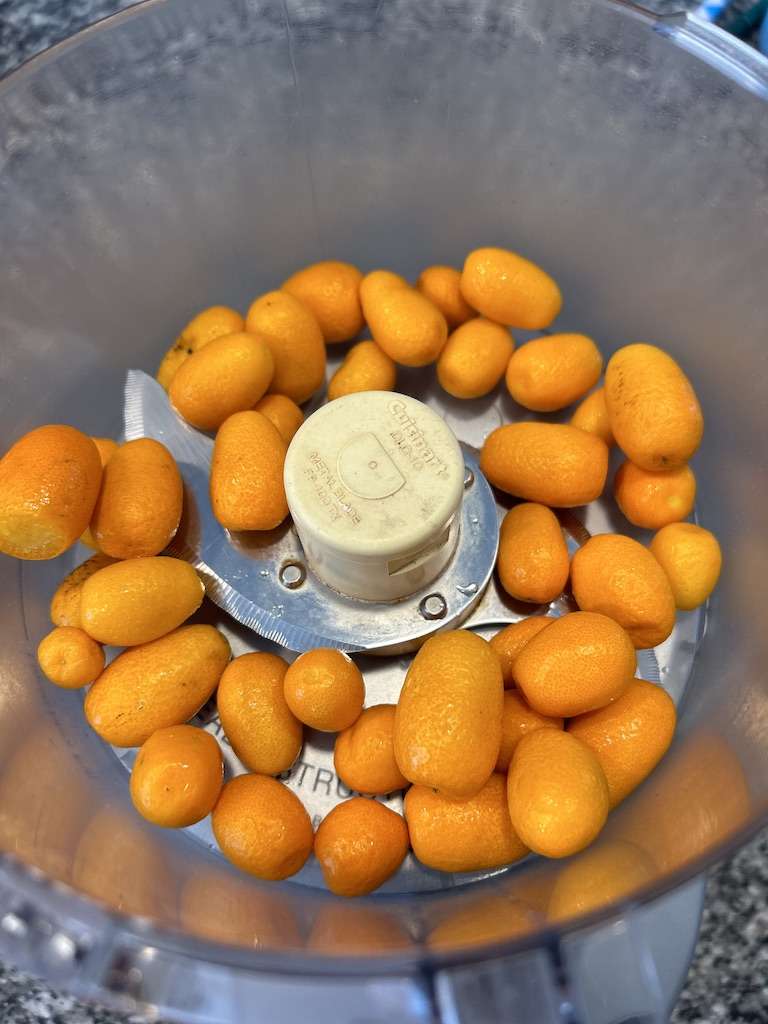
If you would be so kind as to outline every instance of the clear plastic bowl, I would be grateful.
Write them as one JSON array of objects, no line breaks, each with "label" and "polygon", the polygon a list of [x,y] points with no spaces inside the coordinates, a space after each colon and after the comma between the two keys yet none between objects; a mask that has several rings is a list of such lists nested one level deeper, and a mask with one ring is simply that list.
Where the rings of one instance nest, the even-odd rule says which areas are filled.
[{"label": "clear plastic bowl", "polygon": [[[648,981],[635,909],[691,878],[753,834],[768,817],[768,633],[764,626],[768,565],[765,429],[768,220],[768,70],[758,54],[685,15],[658,19],[629,4],[596,0],[437,0],[423,3],[383,0],[149,0],[32,60],[0,85],[0,194],[3,216],[0,286],[1,446],[40,422],[66,421],[99,436],[121,432],[123,378],[128,365],[152,372],[179,326],[201,307],[220,301],[241,308],[304,262],[335,256],[412,275],[429,262],[457,263],[476,244],[506,244],[543,263],[561,283],[567,301],[561,324],[593,334],[605,352],[636,339],[663,344],[685,363],[707,413],[706,439],[696,461],[701,519],[719,534],[726,556],[722,581],[711,603],[673,748],[651,779],[616,812],[599,844],[571,862],[529,865],[471,885],[343,903],[310,884],[261,885],[235,874],[195,838],[143,826],[129,807],[125,774],[115,755],[84,727],[78,697],[41,683],[33,652],[47,625],[47,602],[66,564],[1,562],[0,597],[0,954],[82,994],[155,1006],[163,1015],[186,1021],[239,1021],[256,1009],[266,1021],[312,1015],[315,1020],[571,1020],[579,1008],[567,986],[573,937],[599,922],[614,921],[611,942],[626,954],[618,987]],[[555,918],[552,895],[578,892],[582,914]]]}]

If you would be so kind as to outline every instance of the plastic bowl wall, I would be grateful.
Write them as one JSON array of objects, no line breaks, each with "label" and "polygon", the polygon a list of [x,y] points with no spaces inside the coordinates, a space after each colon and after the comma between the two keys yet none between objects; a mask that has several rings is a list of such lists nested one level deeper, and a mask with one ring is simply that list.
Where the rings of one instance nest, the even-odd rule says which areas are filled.
[{"label": "plastic bowl wall", "polygon": [[[720,536],[726,558],[673,749],[652,779],[617,812],[603,840],[580,861],[513,872],[462,894],[448,891],[343,904],[316,890],[289,884],[265,887],[235,876],[194,841],[142,826],[128,806],[126,779],[113,755],[84,727],[77,697],[41,683],[33,656],[63,564],[0,562],[0,846],[8,855],[0,879],[1,948],[7,955],[91,994],[121,991],[206,1021],[204,997],[169,980],[182,959],[202,979],[288,975],[392,978],[539,948],[583,921],[551,922],[546,906],[565,869],[614,880],[608,892],[619,905],[652,897],[696,873],[754,832],[768,811],[768,632],[765,628],[768,570],[766,417],[768,300],[764,274],[768,249],[768,77],[758,57],[693,21],[652,19],[625,5],[570,0],[305,2],[298,0],[155,0],[99,25],[26,65],[0,85],[2,256],[0,271],[0,441],[3,447],[37,423],[65,421],[99,436],[120,433],[124,372],[130,366],[152,371],[181,324],[206,304],[242,307],[304,263],[331,256],[414,275],[433,261],[457,264],[477,244],[502,244],[538,260],[561,282],[566,302],[560,325],[594,335],[606,353],[631,340],[661,343],[684,363],[708,412],[705,442],[696,460],[701,516]],[[616,911],[595,901],[582,909],[599,917]]]}]

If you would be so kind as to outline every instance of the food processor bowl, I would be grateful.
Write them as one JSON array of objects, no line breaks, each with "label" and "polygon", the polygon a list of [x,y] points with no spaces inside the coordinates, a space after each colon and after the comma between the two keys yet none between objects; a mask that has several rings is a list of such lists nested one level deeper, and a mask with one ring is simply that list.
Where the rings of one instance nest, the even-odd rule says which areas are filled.
[{"label": "food processor bowl", "polygon": [[[35,648],[48,626],[48,601],[58,581],[85,550],[46,563],[0,561],[0,955],[79,994],[180,1021],[223,1024],[246,1019],[338,1021],[664,1021],[695,933],[700,874],[768,821],[768,635],[764,623],[768,575],[765,328],[768,312],[763,270],[768,252],[768,64],[741,44],[685,14],[657,17],[631,4],[595,0],[148,0],[33,59],[0,84],[0,194],[3,252],[0,270],[0,441],[3,447],[40,422],[69,422],[94,435],[120,435],[126,370],[153,372],[181,326],[202,307],[221,302],[241,309],[300,266],[325,257],[396,270],[412,279],[428,263],[454,264],[476,245],[505,245],[541,263],[560,282],[566,302],[557,327],[593,335],[605,354],[630,341],[659,343],[679,359],[695,384],[706,415],[705,441],[695,460],[699,520],[718,534],[725,554],[723,577],[705,612],[683,614],[670,647],[658,651],[660,678],[679,701],[679,728],[671,750],[649,780],[617,809],[596,845],[563,863],[533,860],[476,880],[422,871],[419,883],[347,903],[323,890],[317,869],[283,884],[263,884],[232,871],[199,832],[169,833],[143,823],[130,807],[125,762],[85,727],[79,694],[51,688],[36,671]],[[464,446],[479,448],[494,416],[520,418],[509,398],[463,403],[443,398],[445,419]],[[312,797],[343,798],[331,771],[307,762],[301,783]],[[236,651],[270,645],[234,622],[228,626]],[[418,375],[401,372],[397,389],[424,399]]]}]

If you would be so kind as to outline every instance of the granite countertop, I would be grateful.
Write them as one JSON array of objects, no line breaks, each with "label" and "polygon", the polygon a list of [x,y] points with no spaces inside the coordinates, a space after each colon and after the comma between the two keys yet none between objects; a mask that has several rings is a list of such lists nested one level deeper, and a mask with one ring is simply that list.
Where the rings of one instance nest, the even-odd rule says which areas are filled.
[{"label": "granite countertop", "polygon": [[[671,1020],[676,1024],[761,1024],[768,1021],[768,830],[713,872],[708,879],[701,931],[688,978]],[[6,72],[28,57],[102,17],[130,5],[123,0],[0,0],[0,75]],[[82,1004],[6,966],[0,965],[0,1023],[5,1024],[144,1024],[140,1016],[127,1017]],[[658,7],[676,7],[680,4],[659,0]]]}]

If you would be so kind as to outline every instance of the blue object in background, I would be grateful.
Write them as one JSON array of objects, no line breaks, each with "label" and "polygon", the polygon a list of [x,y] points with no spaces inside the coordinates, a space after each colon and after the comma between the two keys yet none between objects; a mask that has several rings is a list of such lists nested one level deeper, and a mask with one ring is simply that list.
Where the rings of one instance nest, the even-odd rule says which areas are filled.
[{"label": "blue object in background", "polygon": [[762,53],[768,55],[768,14],[763,21],[758,38],[758,46]]},{"label": "blue object in background", "polygon": [[758,28],[768,12],[768,0],[752,0],[746,3],[742,2],[734,2],[729,5],[717,21],[718,26],[742,39],[749,38]]},{"label": "blue object in background", "polygon": [[698,17],[717,24],[725,30],[741,38],[748,38],[762,22],[758,36],[753,40],[762,52],[768,56],[768,0],[754,0],[749,4],[736,3],[732,0],[705,0],[696,7],[694,12]]},{"label": "blue object in background", "polygon": [[732,0],[706,0],[706,2],[701,3],[694,13],[698,16],[708,21],[715,22],[731,4]]}]

